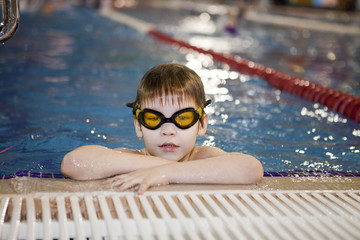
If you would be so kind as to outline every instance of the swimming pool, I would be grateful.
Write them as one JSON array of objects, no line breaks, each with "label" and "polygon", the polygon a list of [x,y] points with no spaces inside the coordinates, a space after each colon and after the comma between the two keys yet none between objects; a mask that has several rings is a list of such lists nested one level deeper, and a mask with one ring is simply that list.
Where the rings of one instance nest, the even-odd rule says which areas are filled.
[{"label": "swimming pool", "polygon": [[[0,66],[1,101],[0,122],[0,175],[8,176],[20,171],[55,175],[60,177],[60,160],[69,151],[84,144],[99,144],[112,148],[117,147],[140,148],[144,145],[134,135],[131,111],[124,105],[134,99],[138,81],[149,68],[160,63],[174,61],[187,65],[197,71],[204,81],[207,93],[214,103],[205,110],[210,116],[210,127],[205,137],[198,139],[197,145],[215,145],[227,151],[238,151],[256,156],[263,164],[266,172],[318,171],[335,171],[359,173],[360,139],[360,129],[359,124],[320,105],[274,89],[261,79],[241,74],[219,63],[214,62],[211,57],[165,45],[128,27],[99,16],[96,12],[82,8],[65,5],[56,10],[47,8],[41,12],[23,12],[20,28],[13,38],[0,47]],[[317,83],[359,96],[360,62],[360,41],[358,37],[265,25],[240,20],[236,37],[222,30],[223,16],[190,10],[174,10],[140,5],[136,8],[122,9],[125,13],[157,24],[158,28],[199,46],[237,55],[294,75],[305,77]]]}]

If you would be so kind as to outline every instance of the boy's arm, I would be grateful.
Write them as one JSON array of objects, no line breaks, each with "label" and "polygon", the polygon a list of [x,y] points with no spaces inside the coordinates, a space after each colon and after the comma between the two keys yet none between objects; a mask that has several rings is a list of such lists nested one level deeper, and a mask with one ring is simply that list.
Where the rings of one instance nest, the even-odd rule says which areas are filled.
[{"label": "boy's arm", "polygon": [[88,180],[104,178],[137,170],[143,168],[148,168],[157,166],[171,162],[171,161],[156,157],[143,155],[139,151],[127,149],[119,149],[113,150],[102,146],[94,145],[89,145],[80,147],[70,152],[64,156],[61,166],[61,172],[68,177],[78,180]]},{"label": "boy's arm", "polygon": [[[249,155],[238,153],[225,153],[222,155],[216,156],[189,162],[179,163],[174,172],[174,175],[169,177],[171,183],[177,182],[182,183],[198,183],[221,184],[254,184],[261,180],[263,176],[263,169],[261,163],[255,158]],[[167,166],[171,169],[170,165],[164,165],[164,170]]]},{"label": "boy's arm", "polygon": [[[182,162],[172,162],[168,164],[147,169],[143,169],[126,174],[117,176],[112,179],[107,180],[106,183],[112,187],[122,191],[139,184],[138,194],[143,194],[150,186],[162,185],[172,183],[186,183],[231,184],[254,184],[262,179],[263,173],[263,169],[261,163],[255,158],[249,155],[238,153],[227,153],[217,148],[211,147],[199,147],[197,152],[194,153],[197,160]],[[200,151],[206,149],[206,151]]]}]

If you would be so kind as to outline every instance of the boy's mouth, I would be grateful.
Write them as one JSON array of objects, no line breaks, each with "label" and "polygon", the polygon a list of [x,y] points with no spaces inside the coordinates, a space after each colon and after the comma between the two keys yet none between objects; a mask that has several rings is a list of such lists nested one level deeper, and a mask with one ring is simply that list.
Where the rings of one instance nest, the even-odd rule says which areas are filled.
[{"label": "boy's mouth", "polygon": [[163,151],[170,152],[175,151],[179,146],[172,143],[165,143],[159,146]]}]

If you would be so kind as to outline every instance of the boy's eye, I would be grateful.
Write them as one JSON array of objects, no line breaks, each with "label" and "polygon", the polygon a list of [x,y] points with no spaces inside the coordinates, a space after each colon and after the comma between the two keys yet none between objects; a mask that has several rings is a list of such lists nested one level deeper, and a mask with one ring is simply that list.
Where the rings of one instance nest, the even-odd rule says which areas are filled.
[{"label": "boy's eye", "polygon": [[181,124],[184,125],[190,124],[194,118],[194,113],[190,112],[187,112],[183,113],[176,117],[176,121]]},{"label": "boy's eye", "polygon": [[161,118],[155,114],[151,113],[146,113],[144,116],[144,120],[146,124],[151,125],[158,124],[161,120]]}]

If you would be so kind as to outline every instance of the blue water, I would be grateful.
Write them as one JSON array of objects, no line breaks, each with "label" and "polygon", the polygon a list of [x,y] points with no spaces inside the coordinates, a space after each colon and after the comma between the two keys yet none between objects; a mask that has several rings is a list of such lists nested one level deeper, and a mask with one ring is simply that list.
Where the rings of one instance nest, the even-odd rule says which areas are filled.
[{"label": "blue water", "polygon": [[[94,11],[78,7],[68,6],[55,11],[22,12],[20,29],[13,38],[0,47],[0,171],[0,175],[12,174],[21,170],[50,173],[60,173],[61,158],[69,151],[84,144],[98,144],[112,148],[116,147],[141,148],[145,145],[136,138],[133,127],[131,110],[124,105],[134,99],[137,85],[143,74],[151,67],[161,63],[175,61],[192,67],[203,79],[208,95],[214,103],[206,109],[210,119],[209,129],[205,137],[198,139],[197,145],[215,145],[227,151],[236,151],[250,154],[256,157],[263,163],[265,171],[322,170],[360,172],[360,125],[322,106],[274,89],[261,79],[240,74],[206,56],[165,45],[148,36],[143,35],[130,28],[100,16]],[[202,14],[196,11],[160,9],[139,6],[138,8],[123,10],[128,14],[157,24],[159,29],[200,46],[213,48],[218,51],[232,53],[293,75],[304,77],[312,81],[356,95],[360,97],[360,39],[356,36],[347,36],[271,26],[240,21],[238,27],[238,33],[234,36],[224,31],[220,24],[224,21],[220,15]]]}]

